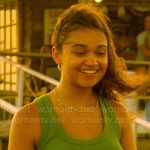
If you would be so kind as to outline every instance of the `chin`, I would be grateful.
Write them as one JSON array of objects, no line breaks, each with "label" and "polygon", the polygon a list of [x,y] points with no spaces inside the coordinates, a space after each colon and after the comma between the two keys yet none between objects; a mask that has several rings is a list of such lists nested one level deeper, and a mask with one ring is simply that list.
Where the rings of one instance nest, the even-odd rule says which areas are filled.
[{"label": "chin", "polygon": [[83,87],[86,88],[93,88],[97,83],[98,82],[94,83],[83,83],[79,85]]}]

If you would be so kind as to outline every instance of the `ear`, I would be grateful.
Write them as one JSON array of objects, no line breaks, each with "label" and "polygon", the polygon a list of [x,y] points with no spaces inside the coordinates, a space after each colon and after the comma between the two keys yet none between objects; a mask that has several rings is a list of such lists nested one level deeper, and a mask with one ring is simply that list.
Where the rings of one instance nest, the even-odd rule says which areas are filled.
[{"label": "ear", "polygon": [[59,52],[57,48],[53,47],[52,48],[52,56],[57,65],[60,64],[61,64],[61,53],[60,50]]}]

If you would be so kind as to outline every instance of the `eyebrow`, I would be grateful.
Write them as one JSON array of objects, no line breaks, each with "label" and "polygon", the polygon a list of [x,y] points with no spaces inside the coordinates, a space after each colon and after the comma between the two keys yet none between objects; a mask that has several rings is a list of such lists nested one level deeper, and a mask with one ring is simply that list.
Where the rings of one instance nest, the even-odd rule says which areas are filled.
[{"label": "eyebrow", "polygon": [[[86,49],[87,45],[81,43],[77,43],[73,42],[69,41],[71,42],[66,42],[63,44],[72,44],[72,47],[85,47]],[[104,48],[102,47],[107,48],[107,45],[103,44],[100,44],[96,47],[99,48]]]}]

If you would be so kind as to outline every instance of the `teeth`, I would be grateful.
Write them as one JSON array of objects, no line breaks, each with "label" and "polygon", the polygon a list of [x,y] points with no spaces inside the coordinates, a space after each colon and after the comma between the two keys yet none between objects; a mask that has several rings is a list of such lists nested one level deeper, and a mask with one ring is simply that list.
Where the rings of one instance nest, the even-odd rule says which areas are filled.
[{"label": "teeth", "polygon": [[81,70],[82,73],[93,74],[97,72],[97,70]]}]

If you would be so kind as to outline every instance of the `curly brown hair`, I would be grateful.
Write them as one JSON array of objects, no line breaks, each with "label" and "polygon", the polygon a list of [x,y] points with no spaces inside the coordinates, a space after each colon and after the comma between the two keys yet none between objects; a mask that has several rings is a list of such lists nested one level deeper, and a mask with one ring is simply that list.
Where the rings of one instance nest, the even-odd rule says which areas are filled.
[{"label": "curly brown hair", "polygon": [[69,9],[65,10],[59,17],[55,26],[51,41],[51,44],[55,47],[60,51],[62,50],[62,46],[63,42],[67,39],[68,34],[72,31],[73,31],[82,27],[95,28],[103,32],[104,32],[105,35],[107,39],[108,45],[108,65],[107,70],[102,80],[93,87],[93,90],[98,94],[107,98],[108,99],[113,100],[117,100],[118,102],[118,93],[122,95],[126,94],[134,90],[138,87],[138,85],[130,79],[128,74],[127,73],[127,68],[123,59],[117,56],[116,51],[116,49],[113,41],[113,37],[112,33],[110,29],[110,21],[107,16],[106,16],[99,10],[93,6],[89,5],[81,4],[75,4],[77,5],[72,5]]}]

